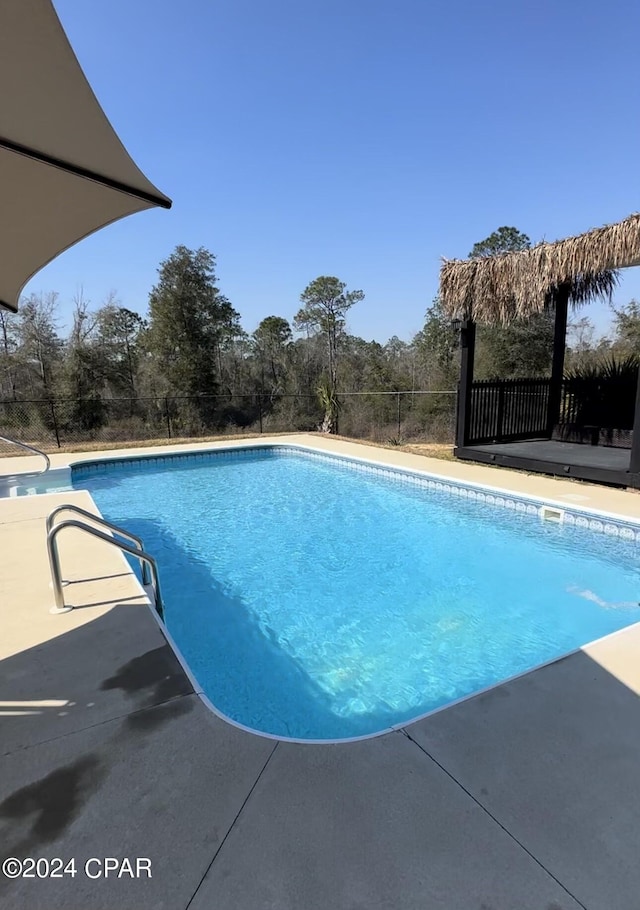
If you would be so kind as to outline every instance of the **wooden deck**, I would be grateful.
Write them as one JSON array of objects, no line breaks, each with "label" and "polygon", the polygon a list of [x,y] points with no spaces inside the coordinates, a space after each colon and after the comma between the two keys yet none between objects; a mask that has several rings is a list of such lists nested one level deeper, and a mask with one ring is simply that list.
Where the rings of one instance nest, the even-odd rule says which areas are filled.
[{"label": "wooden deck", "polygon": [[458,458],[558,476],[566,476],[618,486],[631,487],[640,486],[640,476],[629,473],[630,449],[599,446],[591,446],[545,439],[507,443],[479,444],[456,448],[455,454]]}]

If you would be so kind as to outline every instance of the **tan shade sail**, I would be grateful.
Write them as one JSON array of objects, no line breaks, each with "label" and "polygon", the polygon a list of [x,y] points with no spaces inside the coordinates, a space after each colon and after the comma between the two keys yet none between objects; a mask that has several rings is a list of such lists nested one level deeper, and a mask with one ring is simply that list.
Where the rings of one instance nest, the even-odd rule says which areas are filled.
[{"label": "tan shade sail", "polygon": [[106,117],[82,71],[50,0],[2,0],[0,7],[0,219],[0,306],[16,311],[20,293],[29,278],[61,252],[98,229],[129,214],[157,206],[169,208],[172,203],[144,176],[127,152]]}]

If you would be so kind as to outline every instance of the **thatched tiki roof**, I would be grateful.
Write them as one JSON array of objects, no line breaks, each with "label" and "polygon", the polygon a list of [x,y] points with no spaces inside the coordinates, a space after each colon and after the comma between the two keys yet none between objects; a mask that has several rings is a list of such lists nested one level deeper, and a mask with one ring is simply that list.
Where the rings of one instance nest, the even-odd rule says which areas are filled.
[{"label": "thatched tiki roof", "polygon": [[640,214],[634,214],[621,222],[595,229],[580,235],[551,243],[543,242],[528,250],[466,260],[445,260],[441,269],[439,294],[445,314],[452,318],[471,319],[482,322],[509,322],[516,318],[526,318],[552,305],[560,288],[566,286],[569,291],[569,301],[575,305],[585,303],[600,297],[610,298],[617,282],[616,270],[640,264]]}]

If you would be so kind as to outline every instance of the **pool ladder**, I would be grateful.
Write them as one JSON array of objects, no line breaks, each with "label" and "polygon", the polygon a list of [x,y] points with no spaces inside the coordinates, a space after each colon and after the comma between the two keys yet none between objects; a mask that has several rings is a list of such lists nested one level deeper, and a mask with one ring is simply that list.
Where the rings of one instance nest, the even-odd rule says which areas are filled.
[{"label": "pool ladder", "polygon": [[44,459],[45,465],[43,469],[37,471],[20,473],[19,475],[9,475],[9,476],[30,477],[44,475],[50,468],[50,460],[46,453],[35,447],[8,436],[0,435],[0,441],[14,445],[24,450],[40,456]]},{"label": "pool ladder", "polygon": [[[157,564],[154,558],[145,552],[141,538],[76,505],[65,504],[57,507],[46,518],[47,550],[51,572],[55,603],[50,612],[56,614],[69,612],[73,607],[64,603],[63,582],[61,575],[57,538],[59,533],[66,528],[75,528],[116,546],[122,551],[138,558],[141,564],[142,584],[147,594],[150,588],[154,606],[160,618],[164,620],[164,609],[161,594]],[[55,519],[62,512],[72,512],[90,520],[93,524],[76,519],[66,519],[55,525]],[[118,540],[112,534],[118,535],[127,540]],[[107,533],[99,528],[104,528],[112,533]]]}]

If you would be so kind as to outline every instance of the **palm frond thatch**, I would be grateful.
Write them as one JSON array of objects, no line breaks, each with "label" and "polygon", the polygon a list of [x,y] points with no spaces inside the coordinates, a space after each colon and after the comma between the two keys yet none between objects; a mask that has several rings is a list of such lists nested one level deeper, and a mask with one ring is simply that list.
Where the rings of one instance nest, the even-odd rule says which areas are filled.
[{"label": "palm frond thatch", "polygon": [[452,318],[470,318],[482,322],[508,322],[541,312],[552,303],[560,287],[568,286],[570,303],[578,305],[600,298],[610,298],[618,280],[617,270],[640,264],[640,214],[635,214],[620,222],[595,229],[577,236],[554,242],[543,242],[527,250],[468,260],[444,260],[441,270],[439,294],[445,314]]}]

